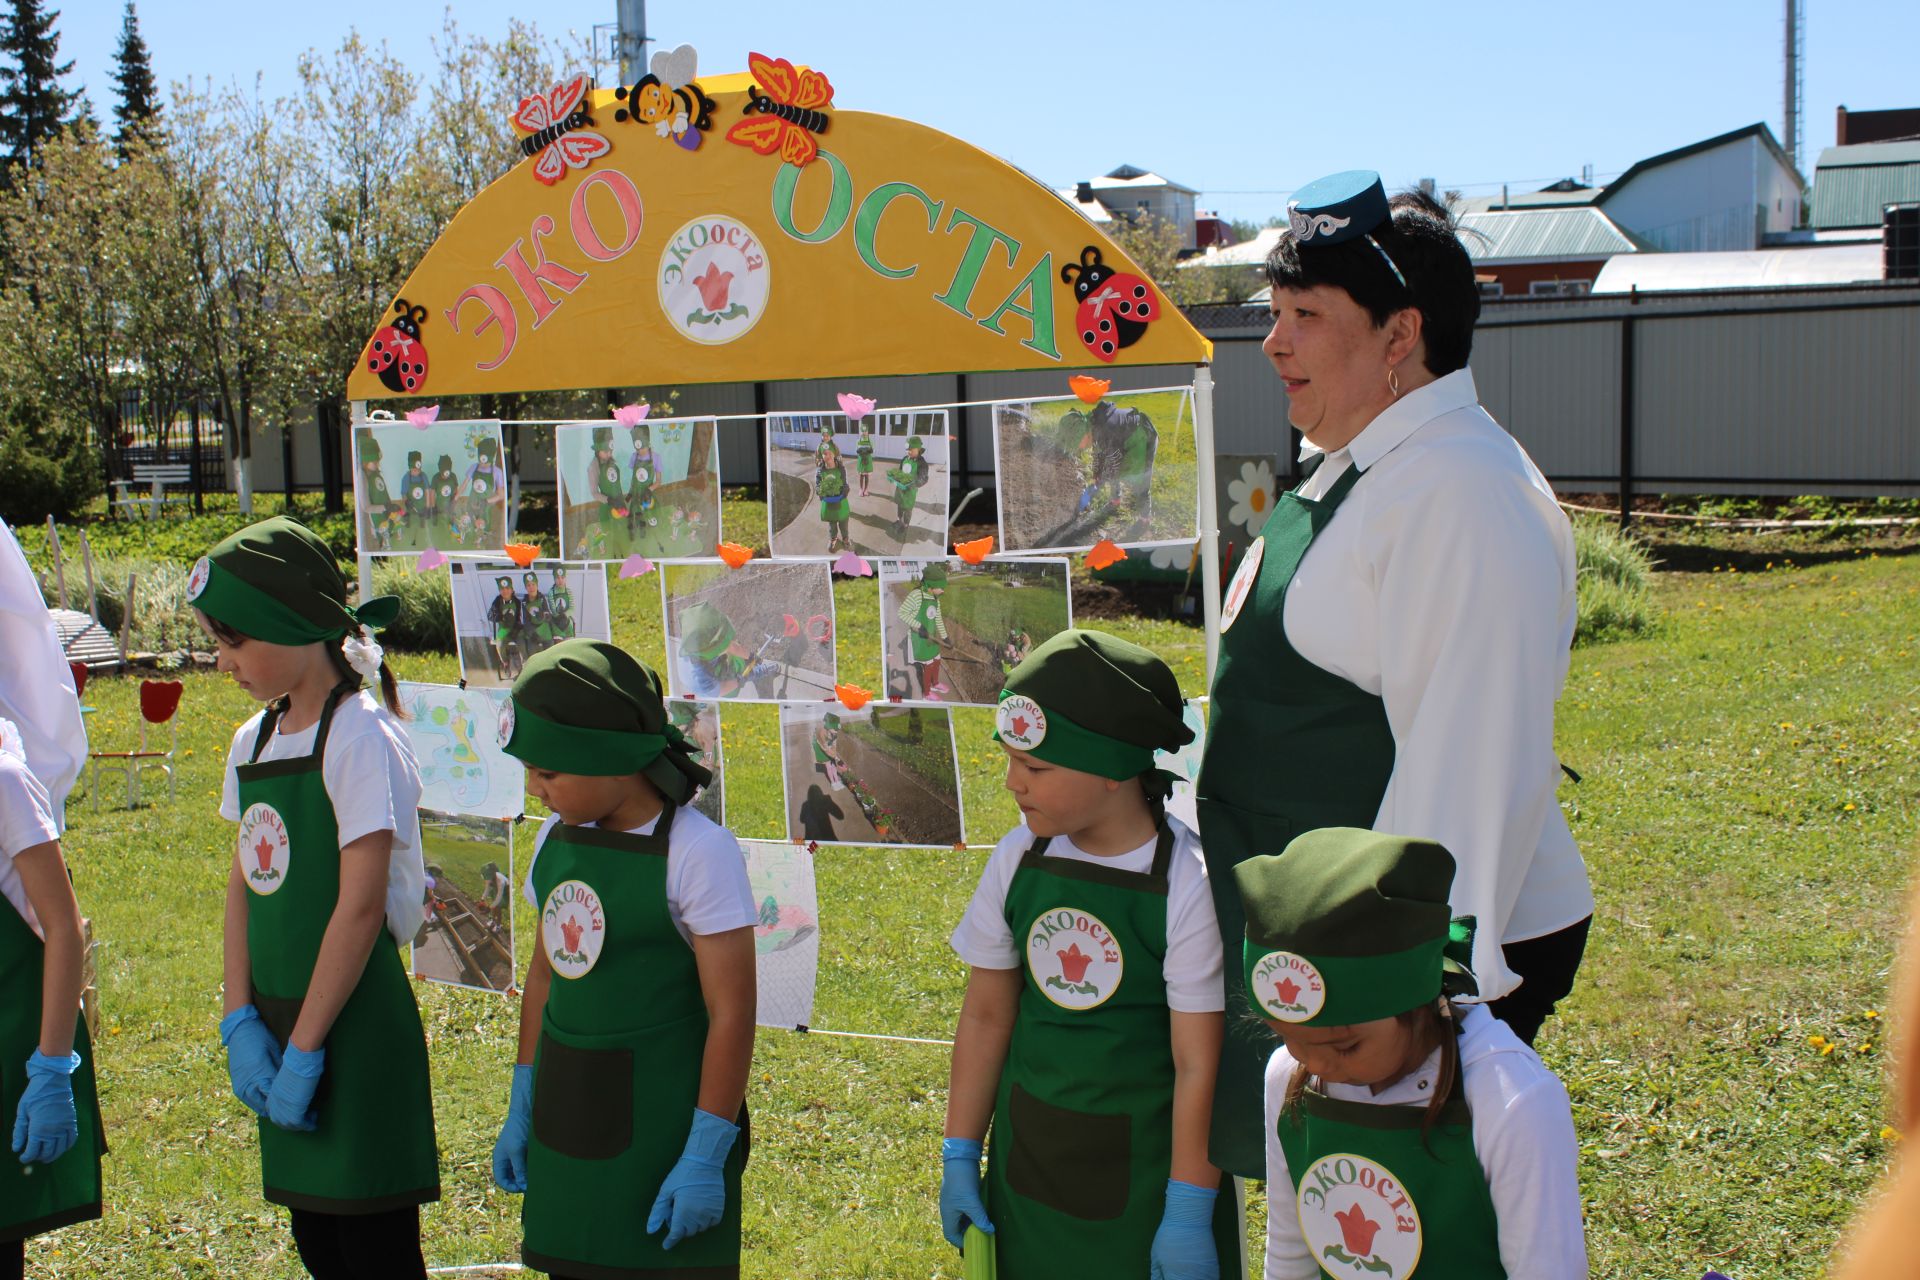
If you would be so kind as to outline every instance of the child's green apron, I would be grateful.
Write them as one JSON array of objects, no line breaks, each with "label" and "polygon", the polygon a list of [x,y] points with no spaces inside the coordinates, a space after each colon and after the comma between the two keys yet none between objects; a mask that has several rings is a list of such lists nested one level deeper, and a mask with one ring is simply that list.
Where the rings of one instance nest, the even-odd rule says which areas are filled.
[{"label": "child's green apron", "polygon": [[[326,1066],[313,1102],[319,1125],[314,1132],[290,1131],[260,1120],[264,1197],[290,1208],[333,1214],[370,1214],[437,1200],[440,1190],[426,1046],[418,1010],[398,949],[383,919],[362,975],[325,1040]],[[338,824],[323,780],[322,763],[331,720],[339,703],[357,692],[344,684],[330,695],[317,727],[311,755],[259,763],[284,708],[276,702],[264,715],[249,761],[236,767],[241,817],[238,856],[249,891],[248,944],[254,1005],[284,1050],[296,1024],[327,926],[339,901],[341,858]]]},{"label": "child's green apron", "polygon": [[[76,1008],[73,1048],[83,1059],[71,1078],[80,1135],[74,1146],[51,1164],[22,1165],[9,1149],[0,1146],[0,1243],[21,1240],[75,1223],[101,1217],[101,1158],[106,1148],[95,1083],[93,1057],[86,1027]],[[0,900],[0,1135],[10,1136],[28,1080],[25,1064],[38,1047],[41,1027],[44,943],[10,904]]]},{"label": "child's green apron", "polygon": [[536,940],[554,967],[535,1062],[532,1126],[523,1212],[523,1259],[530,1268],[602,1280],[628,1277],[730,1280],[739,1275],[741,1180],[750,1140],[745,1107],[737,1120],[744,1130],[726,1160],[726,1209],[718,1224],[663,1251],[665,1230],[650,1236],[645,1228],[657,1194],[683,1150],[698,1097],[708,1020],[694,953],[672,922],[667,896],[669,833],[675,809],[668,804],[650,836],[557,824],[549,831],[533,867],[533,886],[542,907]]},{"label": "child's green apron", "polygon": [[[992,1120],[987,1209],[994,1226],[999,1280],[1046,1280],[1067,1275],[1119,1280],[1147,1280],[1152,1242],[1161,1221],[1172,1158],[1174,1066],[1163,968],[1167,946],[1168,870],[1175,842],[1171,828],[1162,823],[1152,868],[1144,873],[1044,855],[1048,839],[1035,840],[1010,883],[1003,912],[1025,955],[1023,987]],[[1237,1208],[1230,1192],[1217,1198],[1213,1226],[1223,1278],[1239,1265]]]},{"label": "child's green apron", "polygon": [[1307,1244],[1323,1275],[1343,1280],[1405,1280],[1417,1270],[1419,1280],[1505,1280],[1498,1247],[1497,1219],[1485,1177],[1473,1146],[1471,1117],[1456,1080],[1455,1091],[1432,1128],[1424,1132],[1425,1106],[1377,1105],[1329,1098],[1309,1088],[1300,1095],[1297,1113],[1281,1115],[1276,1123],[1294,1190],[1292,1205],[1270,1191],[1269,1212],[1296,1212]]}]

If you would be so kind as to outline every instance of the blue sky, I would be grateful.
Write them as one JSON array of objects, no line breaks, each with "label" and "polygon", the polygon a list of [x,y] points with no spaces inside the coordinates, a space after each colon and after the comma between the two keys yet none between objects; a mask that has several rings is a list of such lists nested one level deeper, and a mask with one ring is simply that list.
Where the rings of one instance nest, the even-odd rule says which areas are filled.
[{"label": "blue sky", "polygon": [[[1762,120],[1781,130],[1783,5],[1772,0],[1621,0],[1605,5],[1479,0],[1468,3],[1147,3],[1142,0],[975,0],[970,6],[871,0],[725,4],[658,0],[648,6],[649,34],[670,44],[694,43],[706,72],[744,69],[748,49],[811,64],[833,78],[837,105],[909,117],[959,136],[1060,187],[1132,162],[1201,190],[1201,206],[1255,220],[1284,209],[1286,192],[1332,170],[1374,167],[1395,187],[1426,177],[1473,194],[1534,188],[1592,165],[1602,182],[1640,158]],[[296,57],[307,48],[332,49],[352,27],[430,73],[430,38],[439,32],[443,6],[430,0],[144,0],[137,8],[161,83],[190,78],[249,83],[261,72],[268,96],[296,89]],[[1808,0],[1805,143],[1813,155],[1834,141],[1834,110],[1920,106],[1920,2]],[[60,48],[103,115],[113,93],[109,73],[120,24],[121,0],[64,0]],[[464,29],[494,36],[518,13],[552,34],[614,20],[615,0],[455,0],[451,9]]]}]

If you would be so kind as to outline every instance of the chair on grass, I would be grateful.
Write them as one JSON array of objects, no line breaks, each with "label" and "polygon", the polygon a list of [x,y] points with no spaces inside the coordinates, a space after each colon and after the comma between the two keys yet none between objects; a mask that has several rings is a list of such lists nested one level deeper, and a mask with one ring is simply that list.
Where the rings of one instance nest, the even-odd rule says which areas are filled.
[{"label": "chair on grass", "polygon": [[83,697],[89,673],[89,669],[86,663],[70,660],[69,665],[77,697]]},{"label": "chair on grass", "polygon": [[[139,800],[141,775],[145,770],[157,768],[166,774],[170,802],[175,798],[176,779],[173,763],[177,746],[177,712],[184,689],[184,682],[142,679],[140,691],[141,724],[138,749],[125,752],[91,752],[89,791],[94,810],[98,811],[100,786],[104,774],[121,774],[125,777],[127,807],[132,808]],[[149,726],[167,726],[169,736],[165,751],[149,748]]]}]

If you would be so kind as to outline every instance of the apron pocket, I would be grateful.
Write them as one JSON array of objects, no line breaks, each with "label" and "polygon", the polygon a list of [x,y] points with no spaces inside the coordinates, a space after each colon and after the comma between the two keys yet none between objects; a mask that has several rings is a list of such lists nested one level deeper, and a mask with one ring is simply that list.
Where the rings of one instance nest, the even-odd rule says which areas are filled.
[{"label": "apron pocket", "polygon": [[632,1146],[634,1115],[634,1057],[632,1049],[596,1049],[568,1046],[542,1031],[531,1116],[535,1140],[563,1156],[585,1160],[607,1160],[623,1154]]},{"label": "apron pocket", "polygon": [[1131,1119],[1125,1114],[1102,1115],[1061,1108],[1038,1099],[1016,1083],[1011,1086],[1009,1109],[1013,1140],[1007,1166],[1008,1187],[1016,1193],[1049,1208],[1083,1220],[1102,1221],[1119,1219],[1127,1205],[1132,1168]]}]

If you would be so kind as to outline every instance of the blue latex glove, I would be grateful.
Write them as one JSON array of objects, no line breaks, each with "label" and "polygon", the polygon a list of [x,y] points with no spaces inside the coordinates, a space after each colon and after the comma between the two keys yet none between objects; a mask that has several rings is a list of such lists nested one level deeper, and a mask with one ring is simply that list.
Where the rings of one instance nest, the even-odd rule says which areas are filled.
[{"label": "blue latex glove", "polygon": [[247,1004],[228,1013],[220,1022],[220,1038],[227,1051],[231,1087],[236,1097],[262,1118],[266,1118],[268,1095],[281,1064],[280,1047],[253,1005]]},{"label": "blue latex glove", "polygon": [[686,1238],[714,1226],[722,1218],[727,1198],[722,1166],[738,1134],[739,1127],[697,1107],[683,1153],[663,1183],[650,1212],[647,1229],[649,1235],[670,1227],[661,1247],[667,1251]]},{"label": "blue latex glove", "polygon": [[991,1235],[995,1230],[987,1215],[981,1192],[980,1162],[983,1150],[980,1140],[947,1137],[942,1144],[942,1179],[939,1199],[943,1236],[958,1249],[964,1247],[965,1228],[970,1223]]},{"label": "blue latex glove", "polygon": [[267,1101],[267,1118],[279,1128],[297,1131],[314,1131],[317,1127],[317,1116],[310,1105],[324,1071],[326,1054],[324,1047],[313,1051],[304,1051],[289,1043],[286,1048],[280,1068],[273,1081]]},{"label": "blue latex glove", "polygon": [[513,1070],[508,1114],[493,1149],[492,1160],[494,1182],[503,1190],[514,1193],[526,1193],[527,1158],[530,1140],[532,1111],[533,1067],[529,1064],[516,1064]]},{"label": "blue latex glove", "polygon": [[1152,1243],[1150,1257],[1150,1280],[1219,1280],[1219,1258],[1211,1227],[1218,1191],[1170,1179],[1167,1186],[1163,1218]]},{"label": "blue latex glove", "polygon": [[21,1098],[12,1132],[12,1149],[20,1158],[22,1164],[52,1163],[73,1147],[78,1140],[78,1123],[70,1077],[82,1062],[78,1052],[59,1058],[45,1056],[37,1050],[27,1060],[28,1084]]}]

